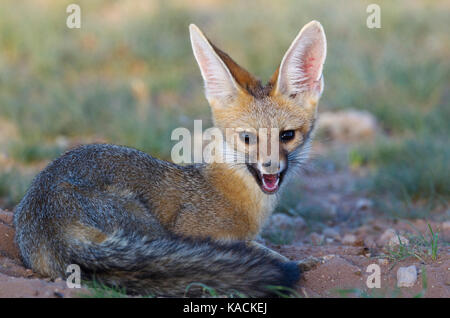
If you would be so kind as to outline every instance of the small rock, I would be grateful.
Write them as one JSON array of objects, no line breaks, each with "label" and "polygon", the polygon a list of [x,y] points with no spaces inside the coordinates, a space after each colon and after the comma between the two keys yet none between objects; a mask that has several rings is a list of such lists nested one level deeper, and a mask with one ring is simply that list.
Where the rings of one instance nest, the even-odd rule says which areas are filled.
[{"label": "small rock", "polygon": [[415,265],[412,265],[408,267],[400,267],[397,272],[397,287],[413,287],[417,280],[417,270]]},{"label": "small rock", "polygon": [[389,263],[389,261],[387,259],[381,258],[379,259],[378,260],[379,265],[388,265]]},{"label": "small rock", "polygon": [[337,140],[346,142],[350,141],[371,140],[375,137],[378,127],[376,119],[374,115],[366,111],[362,111],[350,109],[346,110],[333,112],[324,112],[318,117],[317,126],[318,133],[326,136],[332,140]]},{"label": "small rock", "polygon": [[313,269],[321,262],[320,259],[310,256],[308,257],[297,262],[297,263],[299,267],[302,272],[308,271]]},{"label": "small rock", "polygon": [[303,218],[299,216],[293,217],[290,216],[282,213],[277,213],[272,215],[269,222],[268,221],[268,226],[271,228],[284,229],[289,229],[293,227],[298,228],[302,228],[306,226],[306,223]]},{"label": "small rock", "polygon": [[445,231],[450,230],[450,221],[446,221],[442,223],[442,229]]},{"label": "small rock", "polygon": [[358,200],[356,204],[356,208],[358,211],[361,210],[365,210],[369,209],[373,206],[373,202],[371,200],[364,198],[362,198]]},{"label": "small rock", "polygon": [[56,138],[55,143],[59,148],[66,149],[68,148],[70,143],[69,144],[69,139],[66,137],[61,135]]},{"label": "small rock", "polygon": [[332,238],[336,240],[340,240],[340,235],[338,231],[332,228],[327,228],[323,231],[323,235],[325,235],[327,237]]},{"label": "small rock", "polygon": [[281,213],[275,213],[277,214],[273,214],[270,218],[269,224],[272,226],[280,228],[283,228],[287,226],[291,226],[292,225],[292,221],[291,217],[285,214]]},{"label": "small rock", "polygon": [[293,224],[295,228],[304,228],[306,227],[306,223],[304,219],[300,216],[297,216],[293,218]]},{"label": "small rock", "polygon": [[394,229],[390,228],[391,229],[388,229],[382,234],[378,240],[378,244],[381,246],[385,246],[390,240],[393,237],[397,236],[397,235]]},{"label": "small rock", "polygon": [[1,221],[7,224],[12,224],[13,222],[13,214],[12,212],[8,212],[0,209],[0,221]]},{"label": "small rock", "polygon": [[334,254],[328,254],[330,255],[326,255],[322,257],[323,262],[326,262],[334,258],[335,257],[337,256]]},{"label": "small rock", "polygon": [[391,247],[395,247],[400,245],[404,245],[405,246],[409,244],[409,240],[406,238],[400,235],[396,236],[395,236],[390,239],[388,244],[390,248]]},{"label": "small rock", "polygon": [[376,244],[373,238],[369,236],[365,238],[364,239],[363,243],[365,247],[370,248],[376,248]]},{"label": "small rock", "polygon": [[64,294],[58,291],[54,291],[54,296],[58,298],[64,298]]},{"label": "small rock", "polygon": [[356,243],[357,239],[355,235],[353,234],[345,234],[343,238],[342,239],[342,243],[346,245],[352,245]]},{"label": "small rock", "polygon": [[319,245],[323,243],[324,239],[324,235],[321,235],[315,232],[314,232],[310,234],[310,239],[311,243],[315,245]]}]

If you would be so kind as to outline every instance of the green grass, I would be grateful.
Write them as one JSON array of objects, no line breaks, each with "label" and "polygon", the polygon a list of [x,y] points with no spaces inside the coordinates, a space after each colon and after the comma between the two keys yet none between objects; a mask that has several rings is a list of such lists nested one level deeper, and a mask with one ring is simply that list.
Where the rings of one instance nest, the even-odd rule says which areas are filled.
[{"label": "green grass", "polygon": [[[225,297],[228,298],[245,298],[249,297],[239,291],[235,291],[227,295],[224,295],[220,293],[213,288],[202,283],[190,283],[186,288],[185,296],[188,296],[191,288],[201,288],[204,297],[221,298]],[[275,294],[279,297],[284,298],[299,298],[301,297],[294,289],[282,286],[269,285],[264,288],[266,288]]]},{"label": "green grass", "polygon": [[18,162],[25,163],[30,163],[53,159],[60,155],[63,151],[63,149],[56,145],[46,145],[37,140],[33,143],[28,140],[25,143],[25,139],[23,142],[18,142],[14,143],[9,147],[8,151],[12,158],[14,158]]},{"label": "green grass", "polygon": [[390,267],[392,268],[399,262],[410,257],[413,257],[417,259],[422,262],[424,262],[424,254],[423,250],[420,245],[416,244],[405,244],[401,241],[399,236],[399,245],[397,246],[387,248],[387,254],[382,256],[392,260],[394,264]]},{"label": "green grass", "polygon": [[432,228],[430,224],[428,224],[429,229],[430,231],[430,235],[429,244],[430,254],[434,262],[437,258],[438,250],[438,233],[435,233]]},{"label": "green grass", "polygon": [[[345,298],[347,297],[370,298],[398,298],[403,297],[402,291],[400,287],[396,287],[392,289],[383,289],[379,290],[375,288],[376,289],[371,289],[365,290],[358,288],[338,289],[334,291],[340,296]],[[422,289],[416,294],[411,296],[414,298],[420,298],[424,297],[428,288],[428,283],[427,274],[425,266],[421,266],[421,271]]]},{"label": "green grass", "polygon": [[290,244],[294,240],[295,234],[293,227],[292,229],[274,230],[262,232],[262,238],[269,241],[274,244],[283,245]]},{"label": "green grass", "polygon": [[107,286],[96,281],[87,281],[83,283],[83,287],[87,288],[87,292],[83,292],[79,293],[78,297],[85,298],[128,298],[128,296],[123,288],[113,287]]},{"label": "green grass", "polygon": [[[355,149],[351,159],[354,164],[370,166],[373,172],[368,189],[378,194],[392,190],[399,201],[408,196],[412,202],[439,198],[447,201],[449,194],[449,144],[450,94],[448,88],[450,73],[448,50],[449,9],[445,1],[415,1],[413,6],[409,1],[379,1],[382,11],[382,29],[369,29],[365,26],[367,1],[331,1],[317,2],[284,0],[280,3],[267,0],[256,3],[247,1],[188,4],[168,1],[151,1],[146,9],[127,1],[78,1],[82,9],[82,29],[70,30],[65,26],[66,8],[70,1],[18,1],[7,0],[0,2],[0,117],[14,124],[19,132],[18,140],[11,140],[7,147],[0,143],[0,150],[19,163],[26,164],[50,160],[63,151],[56,143],[60,137],[78,141],[97,139],[138,148],[165,159],[170,159],[170,134],[173,128],[181,126],[191,127],[193,118],[206,120],[205,128],[211,124],[209,108],[203,95],[201,77],[191,51],[187,26],[194,21],[220,47],[226,50],[239,63],[266,81],[272,74],[292,40],[303,25],[314,18],[321,21],[327,34],[328,52],[324,72],[326,87],[320,106],[320,110],[363,109],[372,112],[380,124],[385,138],[379,142]],[[24,172],[5,173],[0,167],[0,201],[12,206],[18,202],[31,178]]]},{"label": "green grass", "polygon": [[378,193],[393,193],[400,197],[407,197],[414,200],[423,198],[438,197],[442,197],[446,198],[450,197],[450,169],[447,168],[450,161],[450,147],[445,139],[430,138],[428,139],[409,139],[400,141],[384,140],[380,142],[374,147],[361,147],[358,152],[354,151],[352,155],[353,163],[360,163],[365,164],[373,168],[374,172],[371,179],[370,188]]},{"label": "green grass", "polygon": [[28,187],[34,175],[28,172],[22,172],[16,169],[6,171],[0,171],[0,203],[3,208],[8,208],[12,209],[21,199],[23,195]]},{"label": "green grass", "polygon": [[[395,266],[399,262],[410,257],[417,258],[420,262],[425,263],[431,258],[431,261],[436,261],[438,257],[439,246],[441,242],[439,242],[438,238],[438,234],[434,231],[428,222],[428,227],[429,233],[423,235],[419,230],[415,229],[416,233],[407,235],[408,241],[409,239],[409,244],[403,244],[399,237],[400,244],[398,246],[392,247],[387,248],[386,254],[379,257],[386,257],[394,262],[391,268]],[[410,224],[414,229],[414,227],[410,222]]]},{"label": "green grass", "polygon": [[[85,292],[81,292],[76,296],[83,298],[125,298],[134,297],[127,294],[125,289],[123,288],[108,286],[105,285],[96,281],[84,281],[83,286],[88,290]],[[194,282],[186,286],[185,293],[185,297],[189,297],[189,294],[192,289],[200,289],[202,293],[202,297],[213,298],[244,298],[248,296],[238,291],[231,292],[230,294],[226,295],[220,293],[213,288],[205,284],[201,283]],[[143,297],[150,298],[155,296],[149,295],[140,295],[137,297]],[[280,288],[280,293],[282,293],[281,286]],[[276,287],[270,286],[271,289]]]}]

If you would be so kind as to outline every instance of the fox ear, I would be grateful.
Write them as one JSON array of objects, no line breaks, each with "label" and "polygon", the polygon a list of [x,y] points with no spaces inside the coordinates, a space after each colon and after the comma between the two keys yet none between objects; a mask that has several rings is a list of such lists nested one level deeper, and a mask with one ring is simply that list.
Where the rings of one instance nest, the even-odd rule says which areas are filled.
[{"label": "fox ear", "polygon": [[235,79],[226,65],[216,52],[211,44],[197,26],[193,24],[189,25],[190,33],[190,37],[194,55],[199,66],[204,82],[206,97],[211,106],[225,106],[233,100],[241,90]]},{"label": "fox ear", "polygon": [[278,70],[274,75],[273,79],[275,81],[273,92],[276,94],[282,94],[294,99],[299,95],[307,94],[312,97],[318,99],[321,95],[324,88],[322,70],[326,55],[326,37],[322,25],[316,21],[312,21],[303,27],[293,42],[284,56]]}]

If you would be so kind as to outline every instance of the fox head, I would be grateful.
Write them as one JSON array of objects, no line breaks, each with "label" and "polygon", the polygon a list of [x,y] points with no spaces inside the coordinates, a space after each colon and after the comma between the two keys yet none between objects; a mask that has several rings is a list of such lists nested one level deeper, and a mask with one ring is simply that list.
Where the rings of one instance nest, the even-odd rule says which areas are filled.
[{"label": "fox head", "polygon": [[322,70],[326,55],[326,40],[323,28],[319,22],[313,21],[303,27],[286,52],[280,65],[266,85],[262,85],[260,81],[236,63],[225,53],[212,44],[195,25],[190,25],[190,35],[193,51],[203,77],[206,97],[211,107],[215,126],[226,135],[225,152],[228,157],[231,152],[233,158],[244,157],[248,159],[232,166],[244,169],[246,173],[251,175],[264,193],[269,194],[276,193],[288,173],[299,167],[307,155],[317,112],[317,106],[324,87]]}]

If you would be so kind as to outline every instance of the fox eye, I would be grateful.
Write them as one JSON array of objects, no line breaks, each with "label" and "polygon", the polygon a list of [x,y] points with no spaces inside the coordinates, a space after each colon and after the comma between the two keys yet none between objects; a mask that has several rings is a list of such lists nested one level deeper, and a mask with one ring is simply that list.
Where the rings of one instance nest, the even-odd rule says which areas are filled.
[{"label": "fox eye", "polygon": [[239,133],[239,138],[246,144],[254,144],[256,140],[256,136],[253,134],[249,132],[248,132],[243,131]]},{"label": "fox eye", "polygon": [[283,142],[287,142],[291,140],[295,137],[295,131],[293,130],[288,130],[281,132],[280,136],[280,140]]}]

